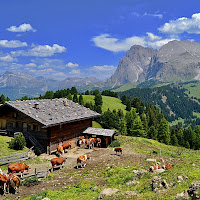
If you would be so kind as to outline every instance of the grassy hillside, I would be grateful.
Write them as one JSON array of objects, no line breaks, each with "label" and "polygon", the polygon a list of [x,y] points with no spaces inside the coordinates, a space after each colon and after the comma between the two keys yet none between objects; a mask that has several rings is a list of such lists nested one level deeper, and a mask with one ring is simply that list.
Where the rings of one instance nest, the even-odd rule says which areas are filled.
[{"label": "grassy hillside", "polygon": [[139,84],[137,83],[134,83],[130,84],[125,84],[117,88],[112,90],[112,91],[117,92],[122,92],[133,88],[137,88],[135,87]]},{"label": "grassy hillside", "polygon": [[182,87],[188,90],[185,92],[189,97],[193,97],[191,96],[198,98],[199,100],[200,96],[200,82],[198,81],[191,81],[193,82],[185,83],[181,86],[184,86]]},{"label": "grassy hillside", "polygon": [[[120,99],[112,97],[106,96],[102,96],[103,102],[102,111],[104,112],[108,110],[108,108],[111,110],[116,109],[116,110],[120,109],[124,111],[125,113],[125,110],[126,106],[122,104]],[[83,97],[84,103],[89,102],[91,101],[94,105],[94,96],[92,95],[83,95]]]},{"label": "grassy hillside", "polygon": [[[37,199],[40,200],[47,197],[53,200],[58,199],[74,199],[79,200],[97,199],[101,191],[106,188],[115,188],[119,190],[114,196],[105,198],[106,199],[161,199],[172,200],[176,194],[188,189],[191,183],[195,180],[200,180],[200,175],[199,170],[200,164],[200,152],[183,148],[163,144],[153,140],[141,138],[123,136],[119,136],[117,138],[120,142],[123,149],[123,154],[118,156],[112,153],[111,149],[102,149],[94,151],[92,159],[85,168],[80,170],[74,169],[62,171],[66,181],[70,179],[67,184],[61,184],[59,187],[59,182],[54,180],[55,185],[53,189],[48,189],[38,194],[27,197],[24,200],[33,200]],[[148,158],[155,159],[162,164],[172,164],[172,168],[159,174],[153,173],[148,171],[149,167],[156,163],[147,161]],[[152,191],[152,180],[155,176],[160,177],[160,180],[165,180],[168,184],[169,188],[166,189],[158,185],[158,192]],[[127,184],[131,181],[133,181],[136,176],[135,170],[142,170],[140,169],[146,170],[146,172],[137,177],[134,184]],[[138,196],[128,196],[126,191],[135,192]],[[178,182],[177,176],[182,176],[183,180],[182,182]],[[58,172],[58,178],[60,172]],[[47,185],[46,188],[50,188]]]}]

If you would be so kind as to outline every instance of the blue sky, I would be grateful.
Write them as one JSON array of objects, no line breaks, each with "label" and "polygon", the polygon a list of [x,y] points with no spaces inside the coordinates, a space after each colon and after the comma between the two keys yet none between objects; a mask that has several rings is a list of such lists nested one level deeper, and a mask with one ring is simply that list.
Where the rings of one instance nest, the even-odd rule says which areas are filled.
[{"label": "blue sky", "polygon": [[185,1],[173,0],[164,1],[163,0],[72,0],[6,0],[6,1],[0,0],[0,6],[1,10],[0,15],[0,75],[6,71],[17,72],[25,72],[37,76],[41,76],[62,79],[72,76],[83,77],[92,76],[102,80],[109,78],[115,71],[119,61],[130,47],[135,44],[158,49],[163,45],[172,40],[192,40],[196,42],[200,42],[200,2],[196,0]]}]

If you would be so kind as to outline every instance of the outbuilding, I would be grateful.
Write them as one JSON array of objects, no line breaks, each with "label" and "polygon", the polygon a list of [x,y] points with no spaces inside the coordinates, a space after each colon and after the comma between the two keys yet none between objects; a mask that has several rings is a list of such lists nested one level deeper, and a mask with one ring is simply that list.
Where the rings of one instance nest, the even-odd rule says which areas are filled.
[{"label": "outbuilding", "polygon": [[14,135],[15,132],[22,132],[28,142],[35,146],[40,153],[51,153],[55,151],[59,143],[69,141],[72,143],[72,147],[76,145],[76,138],[81,135],[84,130],[92,126],[92,119],[100,116],[100,114],[89,109],[65,98],[58,99],[44,99],[36,100],[14,101],[9,101],[4,104],[0,107],[0,129],[5,131],[10,135]]},{"label": "outbuilding", "polygon": [[88,127],[87,129],[83,131],[83,135],[85,136],[97,138],[101,138],[101,146],[104,147],[108,147],[114,139],[114,136],[120,134],[114,130],[108,129],[104,129],[98,128]]}]

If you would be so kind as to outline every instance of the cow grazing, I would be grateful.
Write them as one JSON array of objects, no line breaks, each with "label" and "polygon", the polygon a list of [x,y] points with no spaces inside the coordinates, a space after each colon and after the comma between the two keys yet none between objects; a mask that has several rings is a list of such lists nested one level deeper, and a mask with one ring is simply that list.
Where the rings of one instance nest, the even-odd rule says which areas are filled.
[{"label": "cow grazing", "polygon": [[57,149],[57,153],[60,157],[60,155],[64,155],[64,150],[62,145],[58,145]]},{"label": "cow grazing", "polygon": [[8,167],[8,173],[21,172],[21,177],[23,177],[24,170],[28,170],[27,171],[31,168],[29,166],[24,163],[12,163],[14,164],[10,164]]},{"label": "cow grazing", "polygon": [[77,169],[78,167],[79,162],[81,165],[82,168],[82,163],[84,163],[83,167],[84,166],[85,168],[87,160],[91,158],[90,157],[89,155],[81,155],[83,156],[79,156],[77,159]]},{"label": "cow grazing", "polygon": [[3,190],[5,196],[7,186],[8,184],[8,177],[6,175],[0,174],[0,186]]},{"label": "cow grazing", "polygon": [[120,147],[115,147],[117,148],[113,148],[113,151],[117,152],[115,153],[118,154],[116,153],[121,152],[122,155],[122,148]]},{"label": "cow grazing", "polygon": [[62,145],[63,149],[64,153],[66,149],[71,149],[71,143],[69,142],[70,143],[66,143]]},{"label": "cow grazing", "polygon": [[170,169],[171,167],[172,169],[172,165],[170,164],[165,164],[167,165],[162,165],[162,168],[166,170]]},{"label": "cow grazing", "polygon": [[53,171],[54,166],[58,166],[61,165],[61,169],[66,161],[66,158],[64,157],[58,157],[56,158],[51,159],[51,162],[52,166],[51,171]]},{"label": "cow grazing", "polygon": [[19,193],[20,183],[20,178],[17,176],[11,173],[9,173],[8,177],[8,181],[7,186],[8,192],[9,194],[9,188],[10,186],[14,188],[15,192]]}]

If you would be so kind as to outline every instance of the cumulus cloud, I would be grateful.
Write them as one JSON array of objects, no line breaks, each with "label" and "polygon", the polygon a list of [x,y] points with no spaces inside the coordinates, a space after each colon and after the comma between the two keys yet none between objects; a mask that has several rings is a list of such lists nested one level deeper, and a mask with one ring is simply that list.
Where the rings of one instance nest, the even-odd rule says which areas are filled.
[{"label": "cumulus cloud", "polygon": [[28,32],[26,31],[32,32],[36,32],[36,28],[35,30],[30,24],[23,23],[25,24],[21,24],[19,27],[13,26],[12,26],[6,29],[9,31],[12,32]]},{"label": "cumulus cloud", "polygon": [[47,57],[52,56],[57,53],[62,53],[66,51],[66,48],[63,46],[57,45],[59,44],[55,44],[52,46],[46,45],[42,45],[32,46],[34,47],[26,51],[23,50],[13,51],[10,53],[14,56],[30,56],[43,57]]},{"label": "cumulus cloud", "polygon": [[29,63],[24,66],[28,67],[34,67],[38,66],[34,63]]},{"label": "cumulus cloud", "polygon": [[16,48],[28,46],[26,42],[22,42],[18,40],[9,40],[11,41],[5,40],[0,40],[0,47],[7,48]]},{"label": "cumulus cloud", "polygon": [[70,62],[66,64],[66,67],[72,68],[80,66],[76,63],[73,64],[72,62]]},{"label": "cumulus cloud", "polygon": [[0,57],[0,62],[12,62],[17,61],[17,59],[12,57],[13,56],[8,55]]},{"label": "cumulus cloud", "polygon": [[168,22],[170,23],[166,23],[157,30],[161,31],[162,33],[169,34],[180,34],[184,32],[191,33],[200,34],[200,13],[195,13],[197,14],[193,14],[191,18],[182,17],[175,20],[172,20]]},{"label": "cumulus cloud", "polygon": [[162,39],[162,37],[157,36],[152,33],[147,32],[147,36],[140,36],[142,37],[135,36],[127,38],[122,40],[112,37],[108,34],[102,34],[98,36],[93,37],[92,40],[94,42],[95,46],[108,50],[114,52],[127,51],[131,46],[136,45],[140,45],[146,47],[159,48],[163,45],[175,39],[176,38],[172,38]]}]

